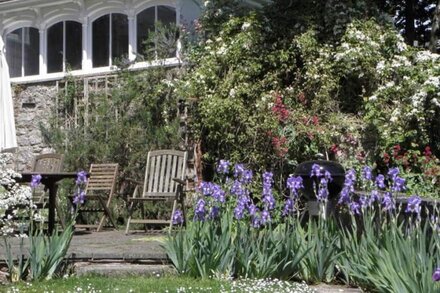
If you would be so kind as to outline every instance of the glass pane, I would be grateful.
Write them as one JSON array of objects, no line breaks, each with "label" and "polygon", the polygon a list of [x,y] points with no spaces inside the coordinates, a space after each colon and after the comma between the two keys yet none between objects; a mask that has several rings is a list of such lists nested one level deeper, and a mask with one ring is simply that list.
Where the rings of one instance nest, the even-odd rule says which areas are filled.
[{"label": "glass pane", "polygon": [[128,19],[126,15],[122,14],[112,14],[112,60],[121,59],[128,56]]},{"label": "glass pane", "polygon": [[145,55],[146,49],[154,47],[154,44],[146,44],[146,40],[148,39],[148,31],[154,32],[155,16],[155,6],[150,8],[146,9],[141,12],[137,15],[137,54]]},{"label": "glass pane", "polygon": [[158,6],[158,21],[159,21],[165,25],[174,24],[176,23],[176,13],[175,8],[167,6]]},{"label": "glass pane", "polygon": [[39,33],[38,29],[34,28],[23,28],[23,32],[24,36],[23,40],[24,44],[24,75],[26,76],[39,74]]},{"label": "glass pane", "polygon": [[176,21],[176,15],[175,8],[167,6],[158,6],[158,22],[160,22],[164,25],[165,31],[160,34],[160,38],[156,41],[158,42],[157,47],[157,53],[159,58],[168,58],[176,56],[177,43],[177,31],[175,27]]},{"label": "glass pane", "polygon": [[63,22],[58,22],[60,23],[55,24],[48,29],[47,34],[47,69],[48,73],[59,72],[63,72]]},{"label": "glass pane", "polygon": [[72,70],[78,70],[82,68],[82,24],[77,22],[71,21],[67,21],[66,24],[66,68]]},{"label": "glass pane", "polygon": [[98,67],[109,66],[109,27],[110,15],[104,15],[93,22],[92,35],[93,50],[92,55],[92,59],[93,67]]},{"label": "glass pane", "polygon": [[22,29],[20,28],[6,35],[6,58],[9,68],[10,77],[22,77]]}]

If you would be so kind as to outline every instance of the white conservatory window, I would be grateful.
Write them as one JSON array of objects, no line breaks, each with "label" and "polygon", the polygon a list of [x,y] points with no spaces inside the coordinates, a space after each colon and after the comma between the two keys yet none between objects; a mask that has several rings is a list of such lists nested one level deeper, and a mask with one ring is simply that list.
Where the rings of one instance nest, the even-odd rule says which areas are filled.
[{"label": "white conservatory window", "polygon": [[116,59],[121,59],[127,57],[128,53],[128,44],[129,40],[128,33],[128,18],[126,14],[112,13],[100,17],[93,22],[92,35],[93,40],[92,59],[93,67],[100,67],[111,66]]},{"label": "white conservatory window", "polygon": [[48,28],[47,35],[47,73],[64,72],[67,70],[77,70],[81,69],[82,61],[82,24],[74,21],[63,21],[55,24]]},{"label": "white conservatory window", "polygon": [[[156,44],[147,44],[146,41],[148,40],[150,32],[154,32],[158,29],[155,24],[158,22],[166,26],[176,24],[176,11],[174,7],[162,5],[153,6],[146,9],[137,14],[136,20],[137,36],[137,53],[141,55],[145,56],[147,52],[146,51],[152,48],[155,49]],[[170,52],[168,57],[175,57],[176,52],[174,47]],[[176,40],[170,40],[172,44]]]},{"label": "white conservatory window", "polygon": [[19,77],[39,74],[39,33],[38,29],[30,27],[25,27],[14,30],[6,35],[6,56],[9,67],[11,77]]}]

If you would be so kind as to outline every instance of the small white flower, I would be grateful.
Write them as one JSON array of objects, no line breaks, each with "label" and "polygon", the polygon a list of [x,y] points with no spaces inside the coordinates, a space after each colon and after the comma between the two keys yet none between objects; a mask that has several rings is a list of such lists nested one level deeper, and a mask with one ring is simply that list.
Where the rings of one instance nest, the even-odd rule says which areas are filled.
[{"label": "small white flower", "polygon": [[245,31],[252,25],[250,23],[246,22],[244,22],[241,28],[243,30],[241,31]]}]

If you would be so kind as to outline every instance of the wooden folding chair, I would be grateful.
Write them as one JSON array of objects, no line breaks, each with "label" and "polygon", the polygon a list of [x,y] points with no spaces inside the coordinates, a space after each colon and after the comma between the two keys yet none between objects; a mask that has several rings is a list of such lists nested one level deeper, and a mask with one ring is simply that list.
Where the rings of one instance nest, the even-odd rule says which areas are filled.
[{"label": "wooden folding chair", "polygon": [[[187,160],[187,153],[182,151],[170,150],[158,150],[148,152],[143,188],[141,191],[141,184],[136,186],[133,193],[133,196],[128,198],[128,206],[129,204],[127,224],[125,233],[128,234],[130,229],[130,224],[169,224],[172,228],[172,218],[179,202],[184,213],[183,185],[185,184],[185,176]],[[146,218],[144,210],[144,203],[151,202],[154,204],[159,201],[170,201],[174,199],[171,214],[170,220]],[[138,218],[134,218],[134,212],[136,207],[140,207],[142,215]]]},{"label": "wooden folding chair", "polygon": [[17,159],[18,147],[12,147],[10,148],[4,148],[0,150],[0,153],[5,154],[10,154],[11,156],[10,160],[8,164],[8,167],[12,168],[14,171],[18,171]]},{"label": "wooden folding chair", "polygon": [[[106,219],[113,228],[117,227],[110,211],[110,206],[115,190],[116,182],[118,174],[118,164],[91,164],[89,172],[89,178],[85,190],[86,195],[84,204],[78,206],[78,222],[83,222],[75,225],[76,228],[80,228],[91,229],[96,228],[96,231],[100,231],[104,225]],[[98,224],[87,224],[84,215],[83,217],[84,212],[90,215],[93,213],[100,215]],[[74,196],[69,197],[73,205]]]},{"label": "wooden folding chair", "polygon": [[[57,154],[51,153],[49,154],[43,154],[35,156],[32,165],[32,172],[41,173],[58,173],[62,171],[64,158],[63,154]],[[33,191],[32,195],[34,204],[36,205],[37,209],[48,209],[48,202],[49,198],[47,192],[41,187],[36,187]],[[64,220],[62,216],[61,210],[59,206],[57,200],[56,205],[56,211],[60,222],[63,229],[65,226]]]}]

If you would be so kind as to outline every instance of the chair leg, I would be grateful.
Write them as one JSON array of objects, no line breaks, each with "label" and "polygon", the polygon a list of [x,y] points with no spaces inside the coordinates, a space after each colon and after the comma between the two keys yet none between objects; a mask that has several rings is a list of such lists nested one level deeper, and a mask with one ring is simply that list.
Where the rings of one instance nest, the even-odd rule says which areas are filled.
[{"label": "chair leg", "polygon": [[[141,201],[143,202],[138,203],[140,204],[140,209],[142,216],[141,218],[144,219],[146,219],[145,210],[145,202]],[[147,224],[144,224],[144,231],[147,232],[148,230],[147,228]],[[154,207],[154,203],[153,201],[153,205]]]},{"label": "chair leg", "polygon": [[103,211],[103,215],[100,220],[97,230],[97,232],[99,232],[104,224],[105,218],[108,218],[115,229],[116,227],[116,225],[113,219],[110,211],[108,207],[109,202],[110,200],[106,203],[102,197],[100,196],[98,197],[101,207],[102,205]]},{"label": "chair leg", "polygon": [[128,208],[128,216],[126,228],[125,233],[127,236],[129,232],[130,221],[131,221],[134,205],[134,202],[131,202]]},{"label": "chair leg", "polygon": [[58,217],[58,218],[63,229],[67,228],[66,227],[66,223],[65,225],[64,219],[61,214],[61,210],[59,205],[57,200],[55,206]]},{"label": "chair leg", "polygon": [[172,230],[173,222],[173,217],[177,207],[177,199],[175,199],[173,203],[172,214],[171,212],[170,227],[169,225],[170,231]]}]

